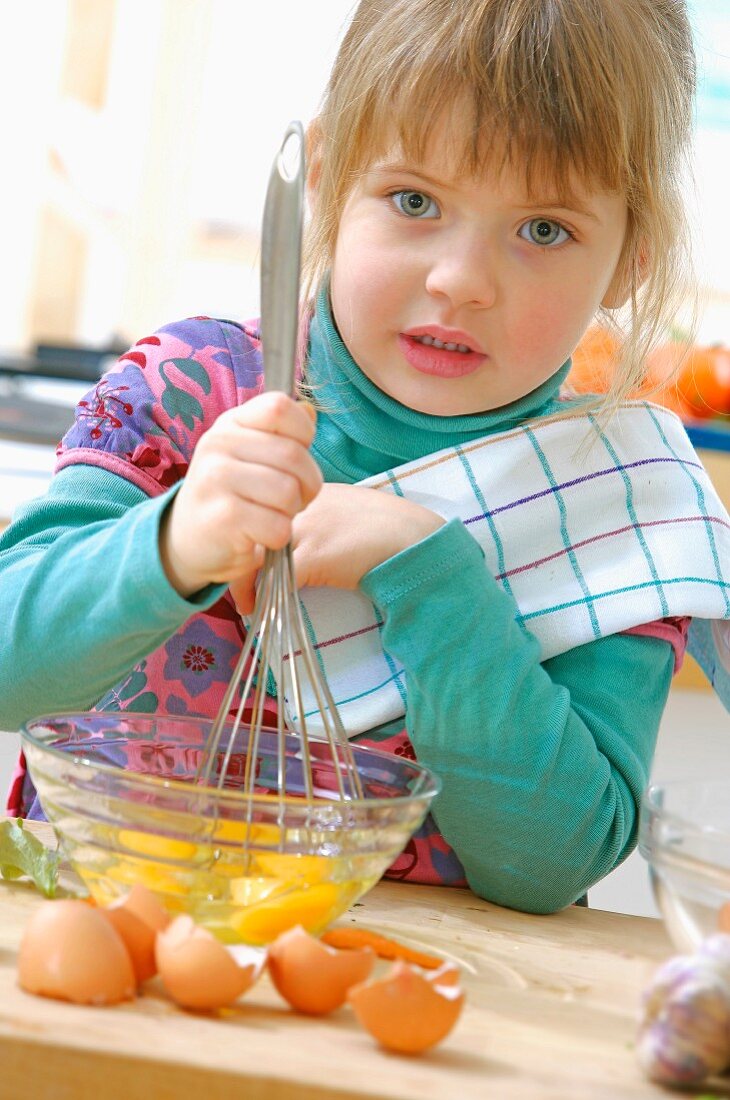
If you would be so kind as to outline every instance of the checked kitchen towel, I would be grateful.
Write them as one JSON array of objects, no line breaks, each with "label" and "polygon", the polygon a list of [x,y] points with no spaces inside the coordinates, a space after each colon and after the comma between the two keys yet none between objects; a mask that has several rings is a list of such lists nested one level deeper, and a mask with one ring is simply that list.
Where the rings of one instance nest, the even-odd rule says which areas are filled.
[{"label": "checked kitchen towel", "polygon": [[[515,601],[517,621],[538,639],[545,659],[595,639],[668,616],[693,616],[689,647],[730,710],[730,520],[678,418],[667,410],[641,401],[625,404],[603,429],[590,414],[571,418],[555,417],[437,453],[363,481],[362,485],[412,498],[448,519],[459,518],[483,549],[488,569]],[[382,649],[376,610],[362,593],[311,588],[300,593],[306,624],[350,737],[404,714],[404,671]],[[304,698],[309,724],[316,722],[316,705]]]}]

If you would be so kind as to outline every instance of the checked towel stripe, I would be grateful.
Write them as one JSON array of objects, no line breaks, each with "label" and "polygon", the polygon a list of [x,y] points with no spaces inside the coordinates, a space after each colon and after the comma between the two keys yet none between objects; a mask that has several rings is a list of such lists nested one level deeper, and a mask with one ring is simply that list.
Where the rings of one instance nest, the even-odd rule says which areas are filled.
[{"label": "checked towel stripe", "polygon": [[[516,603],[516,621],[539,641],[543,660],[601,637],[670,616],[693,616],[688,646],[730,710],[730,520],[678,418],[665,409],[643,402],[628,402],[604,428],[589,413],[576,417],[557,416],[430,455],[363,481],[361,485],[402,495],[432,509],[446,520],[459,518],[482,548],[488,569]],[[304,588],[300,594],[308,629],[350,737],[405,713],[404,671],[382,648],[378,613],[363,593]],[[309,724],[316,722],[316,706],[304,697]]]}]

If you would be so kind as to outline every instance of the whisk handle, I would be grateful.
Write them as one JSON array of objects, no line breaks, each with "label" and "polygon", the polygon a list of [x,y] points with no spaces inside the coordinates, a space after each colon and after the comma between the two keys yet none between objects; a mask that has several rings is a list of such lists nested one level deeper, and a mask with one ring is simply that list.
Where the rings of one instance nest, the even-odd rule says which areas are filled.
[{"label": "whisk handle", "polygon": [[265,388],[293,394],[298,332],[302,226],[304,202],[305,160],[304,132],[301,122],[295,121],[289,124],[273,164],[267,189],[262,226],[261,283],[261,319]]}]

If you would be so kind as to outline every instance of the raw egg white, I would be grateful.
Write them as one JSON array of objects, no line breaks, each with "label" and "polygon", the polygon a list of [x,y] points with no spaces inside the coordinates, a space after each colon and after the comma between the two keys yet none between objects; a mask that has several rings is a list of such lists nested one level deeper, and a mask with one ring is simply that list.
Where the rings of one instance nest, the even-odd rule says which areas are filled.
[{"label": "raw egg white", "polygon": [[258,978],[266,962],[266,951],[242,945],[227,946],[218,941],[210,932],[198,925],[186,914],[175,918],[164,930],[157,933],[155,944],[155,958],[161,981],[171,998],[182,1007],[200,1010],[212,1010],[231,1006]]},{"label": "raw egg white", "polygon": [[343,1004],[351,987],[365,980],[371,972],[375,959],[372,949],[341,950],[326,946],[306,932],[302,926],[296,926],[278,937],[269,949],[268,967],[273,984],[284,999],[297,1011],[308,1014],[321,1015],[331,1012]]},{"label": "raw egg white", "polygon": [[113,1004],[134,997],[136,982],[131,960],[123,941],[115,929],[97,908],[81,900],[63,900],[44,901],[28,921],[20,947],[18,959],[18,984],[30,993],[78,1003],[100,1005]]},{"label": "raw egg white", "polygon": [[[361,1024],[385,1048],[402,1053],[419,1053],[435,1045],[446,1037],[458,1019],[464,1003],[464,994],[458,984],[458,970],[454,976],[456,968],[448,964],[439,971],[424,975],[405,962],[398,961],[383,978],[361,984],[351,989],[347,998]],[[443,980],[437,981],[440,973]]]}]

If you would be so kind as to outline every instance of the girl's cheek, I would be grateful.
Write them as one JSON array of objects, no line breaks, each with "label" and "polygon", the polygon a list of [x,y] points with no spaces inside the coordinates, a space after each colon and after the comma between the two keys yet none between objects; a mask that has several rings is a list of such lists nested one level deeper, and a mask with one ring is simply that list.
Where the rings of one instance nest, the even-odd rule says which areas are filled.
[{"label": "girl's cheek", "polygon": [[530,310],[511,326],[513,346],[516,361],[528,365],[546,378],[561,366],[571,354],[583,333],[583,329],[576,319],[565,318],[565,309],[551,309],[549,302],[546,307]]}]

